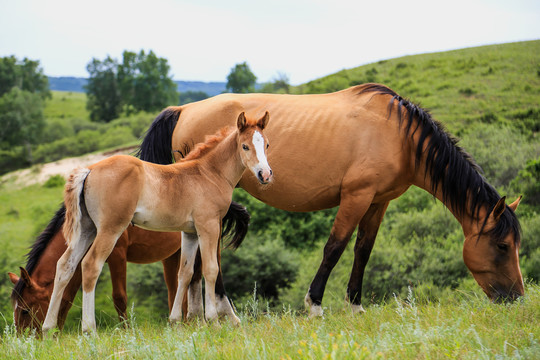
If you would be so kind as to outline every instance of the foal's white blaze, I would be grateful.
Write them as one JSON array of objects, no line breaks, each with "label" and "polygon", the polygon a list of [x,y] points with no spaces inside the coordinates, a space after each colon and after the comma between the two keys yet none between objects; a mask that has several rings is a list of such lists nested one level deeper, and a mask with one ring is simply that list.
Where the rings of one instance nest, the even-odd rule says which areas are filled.
[{"label": "foal's white blaze", "polygon": [[252,172],[256,175],[262,170],[263,174],[262,173],[264,179],[271,179],[271,169],[269,165],[266,157],[264,143],[264,139],[262,135],[259,131],[255,131],[253,135],[252,142],[254,146],[256,153],[257,158],[259,162],[252,168]]}]

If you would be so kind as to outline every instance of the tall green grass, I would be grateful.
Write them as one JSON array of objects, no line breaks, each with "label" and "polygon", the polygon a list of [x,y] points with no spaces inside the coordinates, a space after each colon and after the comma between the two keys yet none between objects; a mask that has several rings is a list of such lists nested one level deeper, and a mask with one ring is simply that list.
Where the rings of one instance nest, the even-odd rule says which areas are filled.
[{"label": "tall green grass", "polygon": [[129,329],[122,325],[98,330],[98,336],[83,335],[76,331],[60,332],[57,337],[40,340],[31,335],[17,336],[12,326],[5,325],[0,340],[0,351],[4,359],[220,359],[534,359],[540,358],[540,286],[528,285],[525,299],[509,305],[492,304],[483,297],[456,292],[444,303],[431,303],[420,305],[412,292],[405,298],[396,297],[384,304],[370,306],[364,315],[353,315],[345,306],[340,310],[327,311],[324,318],[308,319],[305,314],[284,309],[280,312],[262,312],[255,299],[240,308],[241,326],[233,327],[227,321],[218,325],[195,322],[171,326],[165,321],[138,321],[132,312]]}]

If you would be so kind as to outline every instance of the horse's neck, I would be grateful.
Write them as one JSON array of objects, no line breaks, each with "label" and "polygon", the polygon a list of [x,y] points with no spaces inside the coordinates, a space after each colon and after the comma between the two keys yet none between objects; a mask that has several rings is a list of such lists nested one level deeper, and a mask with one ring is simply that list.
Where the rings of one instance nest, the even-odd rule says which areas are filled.
[{"label": "horse's neck", "polygon": [[462,226],[464,234],[467,235],[474,231],[478,223],[478,219],[485,217],[487,213],[487,209],[485,206],[481,206],[479,212],[475,214],[471,212],[470,199],[467,190],[467,205],[463,212],[453,208],[449,202],[443,197],[442,184],[439,183],[437,187],[437,191],[433,192],[433,184],[429,174],[425,176],[425,167],[423,163],[417,169],[413,170],[415,174],[415,177],[413,181],[413,185],[420,187],[431,194],[445,205]]},{"label": "horse's neck", "polygon": [[234,188],[239,181],[245,169],[244,165],[242,163],[237,147],[236,132],[233,132],[228,135],[210,152],[201,159],[201,166],[205,166],[212,169],[220,177],[227,180],[228,183]]}]

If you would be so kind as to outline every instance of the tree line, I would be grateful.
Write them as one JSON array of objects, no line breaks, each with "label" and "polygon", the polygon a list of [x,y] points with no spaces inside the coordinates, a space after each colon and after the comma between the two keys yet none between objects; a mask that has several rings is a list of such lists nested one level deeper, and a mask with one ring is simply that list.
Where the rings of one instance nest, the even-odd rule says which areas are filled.
[{"label": "tree line", "polygon": [[[18,59],[14,56],[0,58],[0,174],[44,161],[56,160],[48,153],[55,152],[69,156],[80,155],[81,150],[96,151],[96,146],[75,146],[66,140],[66,144],[49,144],[47,121],[44,116],[45,102],[52,97],[48,81],[38,60]],[[142,113],[155,113],[170,105],[183,104],[208,98],[207,94],[199,91],[179,93],[172,77],[167,59],[157,56],[152,50],[140,52],[124,51],[120,60],[108,56],[103,59],[93,58],[87,64],[89,79],[85,88],[87,97],[86,106],[91,121],[97,124],[109,123],[116,119]],[[253,73],[247,63],[243,62],[232,67],[227,79],[226,91],[242,93],[254,92],[257,78]],[[263,85],[260,91],[271,92],[288,92],[289,87],[287,75],[280,74],[275,81]],[[66,138],[79,132],[65,131]],[[80,148],[80,151],[71,151],[63,152],[68,148]],[[84,125],[91,131],[95,128]],[[58,128],[58,134],[64,130]]]}]

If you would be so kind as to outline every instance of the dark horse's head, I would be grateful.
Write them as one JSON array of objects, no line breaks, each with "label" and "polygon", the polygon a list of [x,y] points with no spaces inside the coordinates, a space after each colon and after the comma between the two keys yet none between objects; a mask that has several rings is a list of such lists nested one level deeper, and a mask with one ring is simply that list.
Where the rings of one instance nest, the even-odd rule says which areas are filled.
[{"label": "dark horse's head", "polygon": [[520,244],[519,225],[514,213],[520,201],[521,197],[507,207],[504,196],[496,204],[489,213],[478,232],[472,232],[465,240],[463,251],[464,261],[475,279],[489,298],[494,302],[513,301],[524,294],[524,286],[519,263],[518,253]]}]

